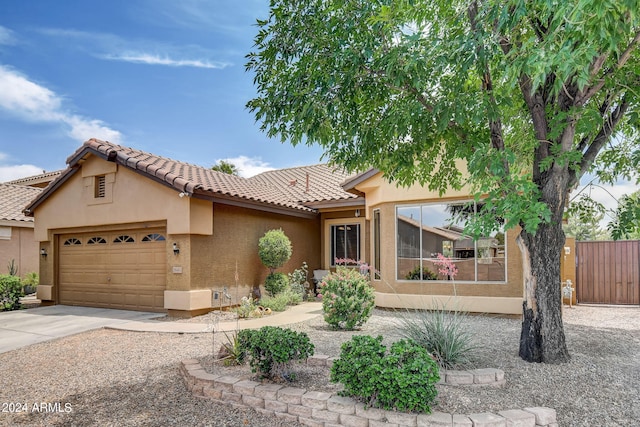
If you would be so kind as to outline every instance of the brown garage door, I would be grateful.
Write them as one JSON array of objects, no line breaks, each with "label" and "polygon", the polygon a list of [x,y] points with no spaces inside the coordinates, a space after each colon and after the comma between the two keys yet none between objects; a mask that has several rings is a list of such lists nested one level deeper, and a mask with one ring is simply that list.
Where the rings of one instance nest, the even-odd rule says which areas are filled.
[{"label": "brown garage door", "polygon": [[162,311],[164,307],[164,294],[166,279],[166,246],[165,231],[161,229],[80,233],[59,235],[59,300],[61,304],[149,311]]}]

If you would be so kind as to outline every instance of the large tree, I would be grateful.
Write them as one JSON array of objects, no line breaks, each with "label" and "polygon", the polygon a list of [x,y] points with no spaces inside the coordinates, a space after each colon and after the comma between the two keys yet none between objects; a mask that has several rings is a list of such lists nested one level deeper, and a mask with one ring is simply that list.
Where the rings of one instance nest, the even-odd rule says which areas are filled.
[{"label": "large tree", "polygon": [[234,164],[230,162],[224,160],[220,160],[218,163],[211,167],[211,170],[231,175],[238,176],[240,171],[238,167]]},{"label": "large tree", "polygon": [[[258,95],[247,104],[267,134],[295,144],[321,144],[330,160],[353,171],[376,166],[390,179],[404,185],[419,183],[442,192],[469,184],[478,198],[484,198],[483,211],[469,228],[476,236],[498,227],[497,214],[507,228],[522,227],[517,240],[524,261],[524,296],[520,356],[527,361],[558,363],[569,359],[562,322],[560,287],[560,254],[564,244],[562,218],[570,190],[578,184],[581,177],[601,162],[604,180],[620,175],[637,180],[640,151],[637,137],[640,90],[640,60],[637,46],[640,40],[640,4],[635,0],[271,0],[270,15],[259,21],[254,49],[248,56],[247,70],[253,72]],[[467,173],[459,169],[457,159],[465,160]]]}]

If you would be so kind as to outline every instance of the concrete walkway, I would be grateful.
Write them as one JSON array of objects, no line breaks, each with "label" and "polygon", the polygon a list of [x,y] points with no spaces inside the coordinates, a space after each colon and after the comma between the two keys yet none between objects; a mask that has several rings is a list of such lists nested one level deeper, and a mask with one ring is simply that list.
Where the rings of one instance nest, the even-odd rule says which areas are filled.
[{"label": "concrete walkway", "polygon": [[138,320],[144,320],[159,316],[158,313],[139,312],[133,311],[59,305],[40,307],[14,311],[0,312],[0,353],[5,352],[26,346],[91,330]]},{"label": "concrete walkway", "polygon": [[[322,314],[322,304],[318,302],[308,302],[289,307],[285,312],[276,312],[270,315],[259,318],[234,320],[230,321],[219,322],[216,331],[233,331],[237,329],[256,329],[266,326],[279,326],[306,321],[314,318]],[[202,333],[211,332],[212,324],[201,323],[170,321],[159,321],[151,319],[147,320],[141,319],[127,322],[108,325],[104,327],[111,329],[142,332],[185,333]]]},{"label": "concrete walkway", "polygon": [[[57,305],[0,313],[0,353],[9,351],[26,346],[91,330],[103,328],[141,332],[180,333],[202,333],[211,332],[212,324],[202,323],[152,320],[164,316],[162,313],[155,313],[110,309]],[[237,329],[255,329],[265,326],[279,326],[306,321],[322,314],[322,304],[315,301],[290,307],[285,311],[254,319],[244,319],[221,322],[216,326],[216,331],[233,331]]]}]

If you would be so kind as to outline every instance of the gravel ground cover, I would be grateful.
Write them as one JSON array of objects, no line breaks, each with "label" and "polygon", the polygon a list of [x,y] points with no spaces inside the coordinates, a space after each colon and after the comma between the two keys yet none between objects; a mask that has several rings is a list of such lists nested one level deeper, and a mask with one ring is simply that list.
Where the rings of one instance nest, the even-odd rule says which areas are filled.
[{"label": "gravel ground cover", "polygon": [[[55,426],[125,425],[142,426],[181,425],[204,426],[297,426],[279,419],[191,397],[178,373],[178,364],[182,359],[195,358],[206,361],[216,346],[225,339],[223,335],[141,333],[110,330],[97,330],[0,354],[0,406],[0,425]],[[474,388],[439,386],[438,405],[433,409],[446,412],[471,413],[535,406],[548,406],[557,410],[559,426],[640,426],[640,307],[601,307],[580,306],[564,310],[565,328],[572,359],[569,363],[560,365],[528,364],[517,357],[520,320],[480,316],[468,317],[466,324],[484,346],[478,353],[478,366],[504,369],[507,383],[503,388]],[[357,332],[329,331],[321,317],[289,327],[308,333],[316,348],[316,354],[339,356],[340,345],[354,334],[383,335],[387,344],[399,339],[394,312],[375,310],[374,316]],[[303,372],[299,379],[312,386],[325,387],[327,374]],[[209,316],[191,320],[207,322]]]}]

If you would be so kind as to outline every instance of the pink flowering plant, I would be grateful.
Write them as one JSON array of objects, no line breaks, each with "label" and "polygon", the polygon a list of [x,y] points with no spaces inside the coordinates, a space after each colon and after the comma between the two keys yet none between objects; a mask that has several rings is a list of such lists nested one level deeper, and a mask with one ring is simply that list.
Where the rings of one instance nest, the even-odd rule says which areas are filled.
[{"label": "pink flowering plant", "polygon": [[369,281],[368,277],[357,269],[338,266],[336,271],[326,276],[320,285],[319,290],[321,296],[325,321],[334,329],[354,330],[360,327],[370,318],[374,305],[374,290]]},{"label": "pink flowering plant", "polygon": [[458,272],[458,269],[453,261],[449,258],[438,252],[437,256],[437,260],[432,262],[438,267],[438,272],[443,275],[450,279],[453,283],[454,296],[456,296],[455,280],[454,279]]}]

